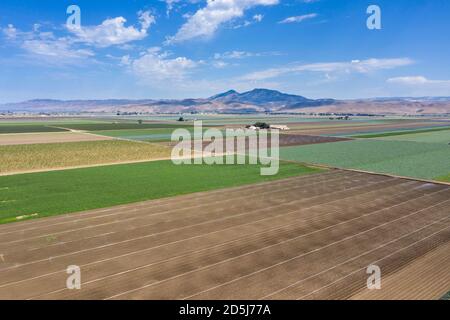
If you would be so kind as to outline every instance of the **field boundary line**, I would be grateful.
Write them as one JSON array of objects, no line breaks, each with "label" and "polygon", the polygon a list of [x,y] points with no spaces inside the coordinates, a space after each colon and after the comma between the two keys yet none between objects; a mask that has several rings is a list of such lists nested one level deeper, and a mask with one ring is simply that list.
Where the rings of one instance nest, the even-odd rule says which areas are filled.
[{"label": "field boundary line", "polygon": [[[160,212],[156,212],[151,214],[146,215],[146,217],[150,217],[163,214],[171,213],[171,212],[208,206],[208,204],[196,204],[191,206],[172,209],[167,209]],[[40,227],[23,229],[19,230],[11,231],[0,233],[0,236],[17,232],[22,233],[25,231],[36,230],[44,227],[54,226],[64,224],[73,223],[74,221],[61,221],[63,222],[48,225],[44,225]],[[113,223],[117,223],[119,221],[109,221],[111,222],[106,222],[95,225],[92,225],[79,228],[66,230],[55,233],[47,234],[39,236],[40,237],[64,233],[72,231],[85,229],[98,227]],[[277,192],[281,192],[285,190],[288,190],[304,188],[308,188],[313,185],[320,184],[326,181],[319,181],[306,186],[292,187],[290,184],[281,189],[275,191],[271,190],[263,193],[262,194],[272,194]],[[123,215],[124,213],[128,213],[139,210],[132,209],[125,212],[120,212],[98,216],[90,217],[84,219],[74,220],[77,222],[82,221],[86,221],[92,219],[99,218],[108,217],[116,215]],[[143,218],[143,216],[134,217],[126,218],[120,220],[121,222],[133,220]],[[242,199],[256,197],[262,195],[260,194],[257,195],[252,194],[245,196],[235,198],[237,199]],[[226,198],[215,202],[215,204],[223,202],[230,201],[230,200]],[[384,181],[373,182],[367,185],[370,185],[378,183],[386,182],[389,180],[382,180]],[[305,200],[317,197],[318,196],[312,196],[302,200]],[[37,238],[35,237],[22,239],[22,240]],[[336,177],[334,180],[338,181],[340,177]],[[148,207],[144,207],[142,208],[138,208],[144,210]],[[162,204],[162,206],[167,205],[171,205],[170,204]],[[12,243],[19,240],[13,241],[7,243]]]},{"label": "field boundary line", "polygon": [[[217,193],[221,193],[225,190],[232,192],[237,192],[243,189],[253,189],[265,186],[269,184],[280,184],[301,178],[310,178],[319,176],[334,176],[336,172],[340,174],[339,170],[329,170],[323,172],[302,174],[285,178],[242,185],[222,188],[185,194],[169,197],[139,201],[115,205],[114,206],[98,208],[82,211],[71,212],[49,217],[44,217],[37,219],[22,221],[20,225],[32,226],[48,225],[44,220],[53,220],[58,222],[57,224],[68,222],[67,220],[71,220],[71,222],[78,222],[84,220],[91,219],[93,215],[121,209],[127,209],[132,206],[132,209],[144,207],[157,202],[162,205],[166,205],[168,201],[171,201],[175,198],[179,198],[184,197],[193,199],[181,199],[181,201],[190,200],[200,197],[204,197],[213,195]],[[10,223],[0,225],[0,230],[7,230],[0,235],[23,230],[14,228],[19,226],[19,224]],[[75,214],[77,215],[77,219],[72,220]],[[113,214],[106,214],[100,217],[111,215]],[[11,231],[10,229],[16,229],[16,230]]]},{"label": "field boundary line", "polygon": [[[170,160],[170,155],[169,157],[149,159],[139,160],[134,160],[118,162],[105,163],[86,165],[75,166],[56,168],[51,168],[31,170],[24,171],[6,172],[0,173],[0,176],[9,176],[27,174],[37,173],[50,172],[68,170],[88,168],[106,166],[111,166],[115,165],[128,164],[148,162],[161,161],[166,160]],[[106,141],[112,141],[110,140],[103,140]]]},{"label": "field boundary line", "polygon": [[433,180],[411,177],[403,176],[387,173],[376,172],[357,169],[353,169],[323,164],[318,164],[301,161],[287,160],[281,158],[278,160],[287,162],[300,164],[305,166],[322,168],[325,169],[333,169],[338,170],[355,172],[388,177],[397,178],[422,182],[450,186],[450,182],[446,182],[437,180]]}]

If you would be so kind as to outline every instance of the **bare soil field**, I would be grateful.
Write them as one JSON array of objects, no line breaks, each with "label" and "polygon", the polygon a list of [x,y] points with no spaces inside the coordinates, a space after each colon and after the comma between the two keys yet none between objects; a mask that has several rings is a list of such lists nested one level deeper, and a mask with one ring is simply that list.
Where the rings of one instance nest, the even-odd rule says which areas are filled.
[{"label": "bare soil field", "polygon": [[[413,298],[438,299],[437,292],[408,284],[409,278],[403,270],[419,265],[416,269],[450,289],[450,279],[432,277],[450,268],[449,259],[431,255],[450,243],[450,186],[369,174],[337,170],[321,173],[227,189],[193,194],[4,225],[0,225],[0,299],[312,299],[346,299],[358,296],[366,286],[368,265],[376,264],[382,269],[382,277],[396,284]],[[81,290],[66,289],[67,268],[70,264],[81,267]],[[384,298],[391,298],[395,292],[387,291]]]},{"label": "bare soil field", "polygon": [[343,141],[347,141],[352,139],[344,138],[328,137],[308,135],[283,134],[280,134],[280,140],[279,142],[280,146],[292,146],[303,145],[323,143]]},{"label": "bare soil field", "polygon": [[436,297],[443,296],[449,291],[450,273],[448,269],[442,268],[436,269],[436,265],[450,266],[450,242],[435,249],[412,262],[400,271],[389,276],[382,280],[382,290],[371,290],[365,289],[352,297],[352,299],[364,300],[383,299],[407,300],[416,299],[426,299],[429,297]]},{"label": "bare soil field", "polygon": [[57,143],[74,142],[91,141],[110,140],[114,139],[110,137],[88,134],[83,133],[63,132],[56,132],[54,133],[31,133],[9,134],[4,134],[0,135],[0,145],[8,145],[31,144]]}]

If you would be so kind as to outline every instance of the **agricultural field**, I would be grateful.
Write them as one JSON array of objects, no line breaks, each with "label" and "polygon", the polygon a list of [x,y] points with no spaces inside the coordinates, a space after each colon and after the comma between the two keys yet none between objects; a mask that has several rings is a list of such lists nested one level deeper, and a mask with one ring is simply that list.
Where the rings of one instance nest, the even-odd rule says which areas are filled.
[{"label": "agricultural field", "polygon": [[62,132],[67,131],[67,130],[47,125],[27,125],[29,124],[23,125],[10,124],[6,125],[2,124],[1,126],[0,124],[0,134],[22,133],[43,132]]},{"label": "agricultural field", "polygon": [[23,120],[0,119],[0,134],[17,133],[25,133],[48,132],[61,132],[68,131],[68,129],[62,128],[66,125],[75,125],[98,124],[104,122],[100,120],[90,119],[63,119],[55,117],[53,118],[46,118],[42,119],[34,118]]},{"label": "agricultural field", "polygon": [[[100,135],[124,139],[133,140],[143,141],[158,142],[164,142],[171,141],[172,134],[178,127],[176,128],[171,128],[149,129],[137,129],[109,130],[93,131],[91,132]],[[192,134],[194,131],[193,127],[180,127],[180,128],[188,130]]]},{"label": "agricultural field", "polygon": [[[291,124],[295,125],[298,123],[300,124],[313,125],[317,123],[325,122],[329,125],[338,125],[342,124],[342,121],[335,120],[331,120],[327,117],[317,117],[298,115],[268,115],[262,114],[254,115],[250,114],[248,115],[244,114],[240,115],[228,115],[224,114],[218,115],[205,115],[194,114],[192,115],[183,115],[183,118],[187,121],[191,122],[195,120],[201,120],[204,125],[222,126],[223,125],[244,125],[254,123],[259,121],[268,122],[272,124]],[[159,122],[163,121],[168,122],[174,122],[180,117],[175,115],[160,115],[156,116],[147,116],[139,117],[135,116],[131,117],[120,117],[121,120],[135,121],[138,119],[142,119],[148,121],[155,121]],[[388,123],[389,120],[382,117],[377,117],[368,121],[367,117],[355,117],[351,122],[360,123]]]},{"label": "agricultural field", "polygon": [[[450,1],[361,1],[277,0],[29,1],[0,0],[0,300],[153,300],[148,316],[160,313],[171,319],[280,319],[301,318],[305,303],[296,300],[450,300],[450,41]],[[135,309],[122,308],[125,318]],[[336,308],[322,308],[313,311],[331,310],[336,317]]]},{"label": "agricultural field", "polygon": [[[0,134],[0,143],[18,145],[0,145],[0,299],[374,299],[440,299],[450,288],[448,271],[450,233],[448,212],[450,189],[448,185],[345,170],[320,168],[314,164],[320,165],[450,182],[448,131],[442,121],[410,119],[362,119],[343,121],[299,117],[290,122],[281,117],[203,116],[221,132],[227,128],[240,128],[258,121],[287,124],[291,129],[280,134],[280,170],[276,176],[260,176],[260,165],[174,165],[168,158],[174,143],[169,140],[174,129],[183,128],[193,133],[192,122],[176,123],[176,115],[164,120],[147,119],[141,124],[131,119],[91,119],[84,122],[79,119],[58,124],[58,128],[72,132]],[[365,267],[374,261],[383,269],[383,288],[375,292],[365,290],[367,277]],[[82,290],[66,290],[67,265],[79,265],[83,271]],[[376,136],[355,138],[362,131]],[[107,141],[74,141],[85,137]]]},{"label": "agricultural field", "polygon": [[191,127],[191,125],[187,125],[182,123],[142,123],[140,124],[136,122],[122,122],[108,123],[104,123],[90,124],[70,124],[62,126],[67,129],[81,131],[93,131],[116,130],[144,129],[154,129],[169,128],[173,129]]},{"label": "agricultural field", "polygon": [[356,169],[423,179],[434,179],[449,173],[450,146],[436,143],[425,143],[406,141],[384,141],[369,139],[362,140],[358,140],[301,146],[285,147],[280,149],[280,157],[285,160],[296,161],[330,166],[342,168]]},{"label": "agricultural field", "polygon": [[449,174],[445,176],[436,177],[438,178],[436,180],[444,182],[449,182],[450,184],[450,174]]},{"label": "agricultural field", "polygon": [[59,169],[69,167],[96,165],[108,163],[116,163],[167,158],[170,157],[170,149],[162,145],[115,140],[109,141],[93,141],[58,143],[9,145],[0,146],[0,174],[7,174],[18,172],[37,171]]},{"label": "agricultural field", "polygon": [[[399,130],[391,132],[384,132],[373,134],[350,136],[353,138],[380,138],[396,136],[413,135],[418,135],[426,133],[431,133],[444,131],[444,135],[445,135],[445,131],[450,131],[450,127],[444,126],[445,127],[442,127],[427,129],[409,130],[411,131],[403,130]],[[440,133],[439,132],[436,136],[440,135]]]},{"label": "agricultural field", "polygon": [[[167,142],[171,141],[172,134],[177,128],[163,128],[161,129],[148,129],[116,130],[94,131],[90,132],[97,135],[101,135],[109,137],[113,137],[121,139],[154,142]],[[194,127],[180,127],[180,128],[188,131],[193,139],[201,139],[202,135],[197,133],[194,129]],[[213,127],[220,131],[225,138],[225,128],[219,127]],[[208,127],[203,127],[202,133],[206,133],[204,132],[210,128]],[[232,136],[245,135],[245,133],[237,133]]]},{"label": "agricultural field", "polygon": [[[341,299],[362,298],[367,281],[366,266],[375,263],[382,269],[382,288],[374,293],[381,299],[392,299],[407,294],[407,298],[438,299],[445,295],[450,285],[448,240],[450,235],[448,210],[450,187],[422,182],[361,173],[333,170],[305,176],[289,165],[286,169],[295,175],[291,178],[143,202],[0,226],[0,251],[2,255],[0,278],[0,298],[5,299],[324,299]],[[245,167],[185,167],[179,170],[160,162],[162,174],[155,172],[143,179],[143,168],[126,179],[116,171],[115,189],[105,183],[106,171],[86,181],[80,178],[79,171],[72,171],[63,185],[48,175],[51,193],[43,193],[35,187],[24,187],[28,183],[44,184],[44,176],[27,175],[25,181],[14,181],[30,200],[33,192],[42,197],[47,206],[60,206],[62,201],[54,198],[54,194],[67,195],[69,204],[73,204],[69,189],[82,199],[86,207],[106,197],[116,201],[120,199],[137,200],[136,191],[143,195],[151,191],[168,194],[184,193],[187,188],[205,190],[213,186],[261,181],[253,169]],[[83,282],[80,290],[66,289],[67,266],[74,264],[81,268]],[[82,193],[81,182],[88,182],[86,194]],[[150,182],[155,180],[168,182],[157,187]],[[99,181],[100,185],[93,186],[90,181]],[[98,194],[95,199],[87,191]],[[421,271],[427,271],[424,276],[418,277]],[[33,205],[30,212],[39,210]],[[405,276],[411,270],[416,272]]]},{"label": "agricultural field", "polygon": [[45,132],[54,132],[69,131],[73,130],[78,131],[91,131],[112,130],[147,129],[170,128],[189,127],[193,124],[180,123],[175,121],[171,122],[149,123],[138,123],[138,120],[133,121],[116,119],[109,120],[100,118],[64,120],[59,120],[57,119],[51,120],[47,119],[40,121],[36,119],[28,121],[8,121],[0,120],[0,134],[7,133],[22,133]]},{"label": "agricultural field", "polygon": [[[364,289],[352,297],[352,300],[374,300],[383,299],[387,297],[391,300],[426,300],[429,296],[429,292],[446,292],[450,278],[449,273],[443,268],[438,268],[437,272],[434,270],[437,265],[448,265],[450,258],[450,243],[446,243],[432,250],[414,261],[400,271],[383,279],[383,290],[374,290]],[[408,286],[408,290],[403,289],[406,283]]]},{"label": "agricultural field", "polygon": [[65,143],[70,142],[89,141],[108,140],[113,139],[109,137],[90,134],[69,132],[54,132],[50,133],[31,133],[9,134],[0,134],[0,146],[5,145],[33,144],[52,143]]},{"label": "agricultural field", "polygon": [[408,131],[436,129],[448,128],[448,122],[440,121],[419,121],[393,121],[386,123],[371,122],[359,124],[356,125],[350,121],[344,122],[339,125],[329,126],[323,123],[319,126],[306,126],[296,127],[293,129],[301,134],[319,135],[351,137],[357,137],[369,135],[375,135]]},{"label": "agricultural field", "polygon": [[[88,168],[15,175],[0,177],[0,223],[17,221],[17,217],[40,217],[104,207],[127,203],[215,189],[236,186],[318,172],[321,170],[290,163],[281,163],[278,174],[274,176],[260,176],[260,165],[175,165],[169,160],[119,165],[104,166]],[[128,143],[118,142],[121,148],[127,148],[128,152],[132,149]],[[36,156],[32,156],[29,162],[37,162]]]},{"label": "agricultural field", "polygon": [[450,143],[450,127],[449,129],[443,130],[431,131],[415,133],[416,132],[411,132],[407,134],[393,135],[376,138],[377,140],[396,141],[409,141],[423,143],[435,143],[449,145]]}]

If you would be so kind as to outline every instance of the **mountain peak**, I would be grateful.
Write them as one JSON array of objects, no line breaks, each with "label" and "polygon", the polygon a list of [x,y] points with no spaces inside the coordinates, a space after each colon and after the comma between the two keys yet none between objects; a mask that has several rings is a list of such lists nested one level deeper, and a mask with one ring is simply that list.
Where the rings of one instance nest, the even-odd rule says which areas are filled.
[{"label": "mountain peak", "polygon": [[209,99],[213,100],[221,98],[224,98],[230,96],[238,95],[240,94],[236,91],[232,89],[227,91],[213,96],[209,98]]},{"label": "mountain peak", "polygon": [[313,101],[302,96],[283,93],[280,91],[262,88],[256,88],[248,92],[239,93],[234,90],[230,90],[213,96],[208,99],[213,100],[219,102],[227,104],[244,104],[260,106],[265,106],[269,107],[275,105],[284,107],[294,105],[301,105]]},{"label": "mountain peak", "polygon": [[261,88],[257,88],[250,91],[240,94],[239,97],[243,103],[244,102],[259,105],[275,104],[284,105],[298,103],[303,102],[309,100],[302,96],[294,95],[283,93],[279,91]]},{"label": "mountain peak", "polygon": [[269,89],[263,88],[255,88],[252,90],[245,93],[266,93],[277,94],[281,94],[281,92],[276,90]]}]

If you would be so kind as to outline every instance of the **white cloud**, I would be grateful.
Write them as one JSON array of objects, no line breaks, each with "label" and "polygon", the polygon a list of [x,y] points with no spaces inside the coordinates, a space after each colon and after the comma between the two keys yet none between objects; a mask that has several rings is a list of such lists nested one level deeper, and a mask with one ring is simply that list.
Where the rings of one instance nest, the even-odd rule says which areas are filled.
[{"label": "white cloud", "polygon": [[166,3],[166,15],[169,16],[171,11],[174,9],[175,5],[179,4],[188,3],[194,4],[203,1],[201,0],[159,0]]},{"label": "white cloud", "polygon": [[317,72],[326,73],[341,72],[350,73],[354,72],[361,73],[368,73],[374,71],[386,69],[391,69],[412,64],[415,62],[408,58],[397,58],[395,59],[370,59],[359,61],[361,60],[353,60],[349,62],[330,62],[306,64],[295,64],[277,68],[273,68],[255,72],[243,76],[242,79],[249,80],[263,80],[300,72]]},{"label": "white cloud", "polygon": [[396,77],[388,79],[387,82],[390,83],[404,85],[410,86],[425,85],[439,85],[450,86],[450,80],[435,80],[427,79],[426,77],[422,76],[407,76],[405,77]]},{"label": "white cloud", "polygon": [[243,17],[245,10],[246,10],[259,5],[265,6],[278,4],[280,0],[207,0],[207,5],[191,16],[187,21],[178,31],[176,35],[168,39],[168,43],[179,42],[197,38],[207,38],[213,36],[221,25],[236,18]]},{"label": "white cloud", "polygon": [[244,20],[242,23],[232,26],[232,29],[237,29],[250,26],[251,25],[261,22],[263,20],[264,16],[260,14],[259,14],[252,16],[252,20]]},{"label": "white cloud", "polygon": [[128,55],[126,55],[120,58],[120,65],[127,66],[131,64],[130,56]]},{"label": "white cloud", "polygon": [[215,61],[214,60],[213,65],[214,67],[220,69],[224,68],[229,65],[227,64],[229,63],[219,60]]},{"label": "white cloud", "polygon": [[166,8],[167,6],[166,13],[168,15],[169,15],[171,11],[172,11],[175,4],[181,1],[179,0],[161,0],[164,1],[166,4]]},{"label": "white cloud", "polygon": [[10,24],[7,28],[1,29],[11,44],[23,49],[26,53],[25,55],[29,60],[31,62],[38,62],[36,60],[40,60],[54,65],[59,64],[66,64],[79,63],[80,59],[91,57],[95,55],[91,50],[84,48],[77,48],[73,47],[73,40],[69,37],[56,37],[53,32],[45,31],[40,31],[40,26],[35,24],[32,31],[26,32],[20,31]]},{"label": "white cloud", "polygon": [[94,26],[83,26],[80,28],[72,28],[68,29],[76,36],[76,41],[81,42],[99,47],[106,47],[114,45],[118,45],[145,38],[148,34],[148,30],[151,25],[155,23],[155,18],[147,11],[138,13],[141,27],[140,29],[130,26],[126,27],[125,24],[127,20],[122,17],[118,17],[104,20],[100,25]]},{"label": "white cloud", "polygon": [[309,14],[289,17],[283,20],[278,22],[278,23],[282,24],[291,23],[299,23],[305,20],[314,18],[318,16],[318,14],[316,13],[313,13]]},{"label": "white cloud", "polygon": [[10,23],[7,27],[7,28],[2,29],[3,32],[8,39],[14,39],[16,38],[18,33],[16,28],[11,24]]},{"label": "white cloud", "polygon": [[95,56],[95,53],[87,46],[106,47],[113,45],[126,46],[128,42],[141,39],[147,36],[148,30],[151,25],[155,23],[155,18],[147,11],[143,12],[138,12],[140,27],[139,29],[133,26],[125,27],[126,20],[122,17],[108,19],[98,26],[84,26],[80,28],[70,28],[66,30],[71,33],[67,36],[56,36],[52,31],[41,31],[41,26],[38,24],[34,24],[32,30],[27,32],[23,32],[17,29],[11,24],[1,30],[10,44],[16,46],[25,50],[27,58],[31,61],[36,58],[49,64],[79,64],[81,59],[85,59]]},{"label": "white cloud", "polygon": [[386,81],[388,85],[387,90],[393,91],[396,95],[411,96],[450,96],[450,80],[440,80],[428,79],[427,77],[418,75],[419,76],[411,76],[395,77],[387,79]]},{"label": "white cloud", "polygon": [[31,53],[42,56],[49,57],[60,60],[60,61],[65,60],[85,58],[90,57],[95,55],[92,51],[85,49],[72,49],[70,41],[64,38],[58,39],[41,39],[25,40],[21,47]]},{"label": "white cloud", "polygon": [[257,14],[253,16],[253,20],[258,21],[256,22],[261,22],[263,20],[264,16],[261,14]]},{"label": "white cloud", "polygon": [[235,50],[232,51],[229,51],[221,53],[215,53],[214,55],[214,59],[224,59],[228,60],[235,59],[241,59],[253,57],[261,57],[274,56],[278,56],[282,54],[278,52],[263,52],[259,53],[243,51]]},{"label": "white cloud", "polygon": [[171,58],[169,52],[162,52],[160,48],[152,48],[133,61],[127,55],[121,59],[124,63],[129,65],[132,72],[147,82],[156,83],[162,80],[169,80],[180,81],[184,80],[190,70],[191,70],[197,66],[198,63],[185,57],[181,57]]},{"label": "white cloud", "polygon": [[240,59],[244,58],[251,57],[258,55],[259,54],[243,51],[238,51],[234,50],[236,51],[229,51],[222,53],[217,53],[214,55],[214,59]]}]

